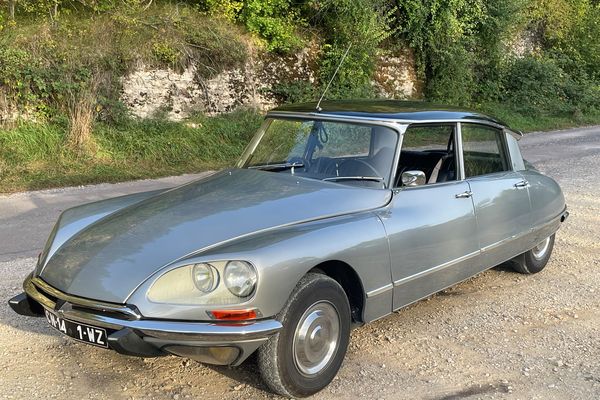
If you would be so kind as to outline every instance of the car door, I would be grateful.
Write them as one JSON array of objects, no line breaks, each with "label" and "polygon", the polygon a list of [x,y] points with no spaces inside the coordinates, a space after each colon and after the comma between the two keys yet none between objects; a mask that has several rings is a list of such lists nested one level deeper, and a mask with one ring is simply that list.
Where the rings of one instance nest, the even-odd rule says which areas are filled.
[{"label": "car door", "polygon": [[482,264],[487,267],[494,266],[508,260],[524,250],[518,240],[528,234],[531,226],[531,207],[527,188],[528,183],[519,172],[515,171],[510,159],[505,134],[502,130],[491,126],[473,123],[460,123],[460,131],[465,179],[469,184],[477,220],[479,244],[482,254]]},{"label": "car door", "polygon": [[398,170],[405,172],[419,170],[425,172],[426,183],[419,186],[404,186],[399,182],[394,190],[393,200],[387,210],[380,215],[388,235],[391,255],[391,271],[393,283],[393,308],[397,309],[467,278],[480,271],[477,228],[473,204],[468,195],[470,186],[456,174],[458,170],[453,143],[456,143],[456,124],[412,125],[404,132]]}]

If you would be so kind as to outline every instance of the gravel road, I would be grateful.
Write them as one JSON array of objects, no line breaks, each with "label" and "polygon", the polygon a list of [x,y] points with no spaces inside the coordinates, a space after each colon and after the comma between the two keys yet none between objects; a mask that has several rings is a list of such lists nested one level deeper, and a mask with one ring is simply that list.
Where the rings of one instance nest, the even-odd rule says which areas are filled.
[{"label": "gravel road", "polygon": [[[553,257],[544,272],[533,276],[523,276],[501,267],[489,271],[353,332],[347,358],[337,378],[314,398],[433,399],[599,399],[600,392],[600,127],[527,135],[521,142],[525,157],[561,183],[572,215],[558,233]],[[243,368],[210,367],[175,357],[144,359],[123,356],[63,338],[48,327],[44,320],[17,316],[6,305],[0,307],[0,398],[23,399],[223,399],[274,398],[259,380],[255,360],[250,359]],[[0,197],[0,299],[7,299],[20,292],[21,281],[34,266],[35,258],[60,211],[73,205],[102,198],[181,183],[196,176],[190,175],[158,180],[24,193]]]}]

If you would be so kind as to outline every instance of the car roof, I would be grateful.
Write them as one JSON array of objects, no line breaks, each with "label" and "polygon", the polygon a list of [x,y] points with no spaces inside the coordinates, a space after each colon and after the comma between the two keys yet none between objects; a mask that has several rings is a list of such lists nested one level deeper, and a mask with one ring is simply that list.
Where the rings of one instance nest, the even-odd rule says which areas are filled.
[{"label": "car roof", "polygon": [[337,100],[335,101],[323,101],[320,105],[320,110],[316,111],[317,102],[300,103],[280,106],[270,111],[269,114],[288,113],[307,113],[315,115],[324,115],[343,116],[385,120],[420,122],[451,121],[470,120],[500,125],[508,128],[506,124],[497,119],[481,113],[468,109],[419,101],[385,100]]}]

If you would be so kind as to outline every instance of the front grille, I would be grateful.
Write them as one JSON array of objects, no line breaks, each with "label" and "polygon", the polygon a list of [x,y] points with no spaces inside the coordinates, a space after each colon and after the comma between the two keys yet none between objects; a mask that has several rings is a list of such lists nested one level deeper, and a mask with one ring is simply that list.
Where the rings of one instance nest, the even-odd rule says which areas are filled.
[{"label": "front grille", "polygon": [[87,307],[71,303],[67,303],[70,304],[73,310],[99,315],[112,318],[125,320],[130,321],[139,319],[132,315],[124,313],[118,311]]}]

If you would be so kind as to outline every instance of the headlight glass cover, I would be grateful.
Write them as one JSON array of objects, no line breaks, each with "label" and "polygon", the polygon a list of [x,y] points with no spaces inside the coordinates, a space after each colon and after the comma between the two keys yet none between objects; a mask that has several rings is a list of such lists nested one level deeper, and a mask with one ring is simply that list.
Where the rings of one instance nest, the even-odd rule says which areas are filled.
[{"label": "headlight glass cover", "polygon": [[257,275],[255,269],[251,264],[243,261],[231,261],[226,264],[224,275],[224,282],[231,293],[239,297],[246,297],[251,295],[255,288],[257,280]]},{"label": "headlight glass cover", "polygon": [[[172,269],[161,276],[153,283],[146,295],[149,301],[156,303],[187,305],[219,305],[238,304],[247,300],[250,295],[254,293],[257,277],[254,267],[250,263],[243,261],[217,261],[191,264]],[[230,283],[224,283],[227,270],[230,275]],[[228,270],[226,266],[230,264],[234,266]]]},{"label": "headlight glass cover", "polygon": [[210,293],[218,286],[219,282],[219,276],[218,272],[211,264],[205,263],[201,263],[192,265],[192,278],[195,285],[197,289],[204,293]]}]

